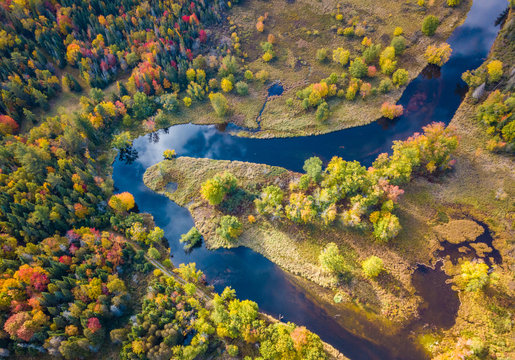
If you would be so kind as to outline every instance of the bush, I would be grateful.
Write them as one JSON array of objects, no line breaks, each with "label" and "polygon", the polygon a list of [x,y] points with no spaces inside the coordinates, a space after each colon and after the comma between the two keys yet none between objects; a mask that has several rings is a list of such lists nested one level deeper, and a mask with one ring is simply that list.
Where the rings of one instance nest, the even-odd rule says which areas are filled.
[{"label": "bush", "polygon": [[221,82],[221,89],[224,90],[222,91],[227,93],[230,92],[233,88],[233,86],[232,81],[227,78],[223,78]]},{"label": "bush", "polygon": [[362,265],[363,271],[366,277],[373,278],[378,276],[383,270],[383,260],[380,258],[376,256],[371,256],[365,260]]},{"label": "bush", "polygon": [[389,75],[393,73],[397,64],[397,61],[393,60],[395,59],[395,48],[391,46],[389,46],[382,51],[380,55],[379,63],[381,68],[381,70],[384,74]]},{"label": "bush", "polygon": [[391,44],[391,46],[394,47],[395,51],[395,54],[398,55],[402,54],[406,48],[406,42],[404,37],[402,36],[396,36],[392,39]]},{"label": "bush", "polygon": [[316,120],[320,122],[326,121],[330,114],[329,107],[329,105],[325,101],[318,105],[316,113]]},{"label": "bush", "polygon": [[403,69],[397,69],[399,70],[395,71],[392,77],[393,83],[398,86],[398,87],[403,85],[406,84],[409,79],[409,74],[407,70]]},{"label": "bush", "polygon": [[219,236],[228,241],[232,241],[240,236],[243,231],[242,226],[238,219],[234,216],[228,215],[224,215],[220,221],[219,226],[216,230],[216,232]]},{"label": "bush", "polygon": [[192,99],[189,97],[184,97],[183,100],[183,102],[186,107],[190,107],[192,103]]},{"label": "bush", "polygon": [[248,87],[247,83],[243,82],[244,81],[240,81],[236,83],[236,91],[238,95],[244,96],[248,94]]},{"label": "bush", "polygon": [[403,28],[401,27],[396,27],[394,30],[393,35],[395,36],[399,36],[403,34]]},{"label": "bush", "polygon": [[184,247],[185,250],[189,250],[196,246],[201,242],[202,238],[202,236],[200,232],[194,227],[193,227],[185,234],[181,235],[180,242],[185,244]]},{"label": "bush", "polygon": [[348,63],[350,55],[350,51],[344,49],[340,47],[332,51],[333,52],[332,57],[333,61],[343,66],[344,66]]},{"label": "bush", "polygon": [[363,52],[363,58],[366,63],[371,63],[376,60],[379,56],[381,51],[381,46],[378,44],[372,44],[366,48]]},{"label": "bush", "polygon": [[217,205],[221,203],[227,195],[234,191],[237,187],[237,180],[234,175],[228,172],[224,172],[223,174],[217,174],[212,178],[205,181],[201,186],[200,192],[203,199],[207,201],[212,205]]},{"label": "bush", "polygon": [[444,43],[437,47],[433,45],[428,46],[425,53],[425,56],[429,64],[433,64],[439,66],[441,66],[447,62],[451,56],[452,50],[449,44]]},{"label": "bush", "polygon": [[488,75],[488,80],[491,84],[492,83],[498,82],[501,78],[503,74],[503,64],[501,61],[497,60],[492,60],[494,61],[490,61],[487,65]]},{"label": "bush", "polygon": [[322,49],[318,49],[316,53],[316,59],[320,62],[324,62],[328,59],[329,55],[329,50],[325,48],[320,48]]},{"label": "bush", "polygon": [[387,93],[392,90],[393,86],[393,82],[388,78],[382,80],[381,81],[378,87],[378,91],[382,93]]},{"label": "bush", "polygon": [[210,101],[213,108],[215,112],[219,117],[223,117],[228,113],[229,107],[228,102],[224,95],[220,93],[210,93],[209,96]]},{"label": "bush", "polygon": [[346,271],[345,261],[338,248],[335,243],[329,243],[321,252],[319,256],[319,262],[323,269],[336,275],[338,275]]},{"label": "bush", "polygon": [[351,61],[349,68],[349,73],[350,73],[352,77],[359,79],[367,75],[368,69],[368,68],[365,63],[361,58],[357,58],[353,61]]},{"label": "bush", "polygon": [[461,2],[461,0],[447,0],[447,5],[451,7],[455,7],[459,5]]},{"label": "bush", "polygon": [[439,20],[436,16],[432,15],[429,15],[424,18],[421,29],[423,33],[427,36],[433,36],[435,33],[439,25]]},{"label": "bush", "polygon": [[252,72],[253,71],[247,70],[246,70],[244,74],[244,78],[249,81],[252,80],[253,80],[254,76]]},{"label": "bush", "polygon": [[173,149],[168,149],[163,152],[163,158],[167,160],[171,160],[175,158],[176,156],[176,151]]},{"label": "bush", "polygon": [[261,82],[264,83],[269,80],[269,75],[268,71],[264,70],[259,70],[255,75],[256,79]]},{"label": "bush", "polygon": [[282,213],[282,203],[284,195],[283,191],[278,187],[274,185],[270,185],[263,189],[258,199],[254,200],[255,206],[258,213],[265,215],[269,215],[277,217],[281,217]]},{"label": "bush", "polygon": [[159,252],[156,248],[152,247],[150,247],[147,252],[147,254],[151,259],[158,260],[162,257],[161,256]]},{"label": "bush", "polygon": [[320,181],[322,173],[322,160],[318,157],[312,157],[304,161],[303,169],[306,173],[313,181],[318,182]]},{"label": "bush", "polygon": [[488,265],[481,262],[475,262],[465,261],[461,266],[461,272],[459,281],[461,284],[463,289],[468,292],[473,292],[481,290],[490,283],[490,277],[488,273]]},{"label": "bush", "polygon": [[384,103],[383,103],[380,110],[382,115],[383,116],[390,119],[393,119],[402,115],[403,113],[403,106],[401,105],[397,105],[386,102]]}]

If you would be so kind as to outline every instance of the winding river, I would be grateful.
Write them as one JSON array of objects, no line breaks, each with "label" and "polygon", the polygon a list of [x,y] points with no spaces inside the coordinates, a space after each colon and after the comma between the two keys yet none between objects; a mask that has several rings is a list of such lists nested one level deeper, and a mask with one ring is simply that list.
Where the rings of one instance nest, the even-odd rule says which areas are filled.
[{"label": "winding river", "polygon": [[436,121],[450,122],[467,89],[460,75],[467,70],[477,68],[485,59],[498,31],[494,24],[495,18],[506,8],[506,0],[475,0],[464,24],[457,28],[449,40],[453,53],[448,63],[438,70],[428,68],[408,86],[399,102],[405,109],[405,115],[393,121],[380,120],[368,125],[317,136],[271,139],[253,139],[239,137],[228,131],[222,131],[215,126],[181,125],[139,138],[134,141],[131,161],[118,158],[114,163],[113,177],[117,191],[128,191],[134,195],[140,211],[152,214],[157,225],[165,230],[165,236],[170,242],[173,264],[193,262],[205,273],[209,282],[214,285],[216,291],[222,291],[224,287],[230,286],[236,290],[239,298],[252,300],[258,303],[261,310],[274,316],[306,326],[351,359],[424,359],[425,355],[406,337],[379,337],[373,341],[366,339],[375,336],[362,329],[363,337],[354,335],[292,283],[280,268],[261,255],[247,248],[225,249],[210,251],[203,247],[186,254],[179,242],[179,237],[194,225],[188,210],[177,205],[164,196],[154,193],[144,185],[142,179],[145,169],[161,160],[164,149],[176,149],[178,156],[208,157],[214,159],[237,160],[280,166],[296,171],[301,171],[304,159],[317,155],[325,161],[336,155],[348,160],[357,160],[369,166],[379,153],[389,151],[393,141],[405,139],[429,123]]}]

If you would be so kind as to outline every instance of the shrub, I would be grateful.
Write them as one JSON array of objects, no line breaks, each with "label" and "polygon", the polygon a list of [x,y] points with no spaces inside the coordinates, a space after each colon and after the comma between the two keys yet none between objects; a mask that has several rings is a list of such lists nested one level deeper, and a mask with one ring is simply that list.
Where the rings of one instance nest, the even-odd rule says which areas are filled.
[{"label": "shrub", "polygon": [[386,242],[396,237],[401,229],[401,225],[397,216],[387,211],[381,211],[377,219],[373,221],[374,230],[373,233],[376,239],[382,242]]},{"label": "shrub", "polygon": [[322,103],[318,105],[315,117],[317,121],[321,122],[326,121],[330,114],[329,107],[330,106],[326,103],[328,102],[323,101]]},{"label": "shrub", "polygon": [[348,63],[350,55],[350,51],[344,49],[340,47],[332,51],[333,52],[332,57],[333,61],[343,66],[344,66]]},{"label": "shrub", "polygon": [[258,199],[254,200],[255,206],[258,213],[266,215],[271,215],[277,217],[281,217],[282,206],[282,202],[284,194],[282,190],[278,187],[274,185],[270,185],[263,189]]},{"label": "shrub", "polygon": [[370,95],[372,88],[371,84],[367,82],[365,82],[361,84],[360,89],[360,94],[363,99]]},{"label": "shrub", "polygon": [[329,50],[325,48],[320,48],[322,49],[318,49],[316,53],[316,59],[320,62],[324,62],[328,59],[329,55]]},{"label": "shrub", "polygon": [[406,48],[406,42],[404,37],[402,36],[396,36],[392,39],[391,44],[391,46],[394,47],[395,51],[395,54],[398,55],[402,54]]},{"label": "shrub", "polygon": [[382,51],[380,55],[379,63],[381,67],[382,72],[385,74],[389,75],[393,73],[397,64],[397,61],[393,60],[395,59],[395,48],[391,46],[389,46]]},{"label": "shrub", "polygon": [[395,36],[399,36],[403,34],[403,28],[401,27],[396,27],[394,30],[393,35]]},{"label": "shrub", "polygon": [[345,96],[347,100],[354,100],[357,92],[359,90],[359,86],[357,81],[351,81],[347,89]]},{"label": "shrub", "polygon": [[216,232],[219,236],[228,241],[231,241],[238,238],[241,234],[243,232],[242,225],[239,221],[235,216],[225,215],[220,220],[219,226],[216,230]]},{"label": "shrub", "polygon": [[473,292],[481,290],[490,283],[490,277],[488,273],[488,267],[485,263],[479,262],[475,262],[465,261],[461,266],[461,272],[459,280],[461,284],[463,289],[468,292]]},{"label": "shrub", "polygon": [[233,85],[231,81],[227,78],[223,78],[221,82],[221,87],[222,91],[226,93],[230,92],[233,88]]},{"label": "shrub", "polygon": [[366,63],[371,63],[375,61],[379,56],[381,52],[381,45],[377,44],[372,44],[366,48],[363,52],[363,58]]},{"label": "shrub", "polygon": [[264,70],[259,70],[255,75],[256,79],[261,82],[264,83],[269,80],[269,75],[268,71]]},{"label": "shrub", "polygon": [[497,60],[492,60],[494,61],[490,61],[487,65],[488,75],[488,79],[490,83],[494,83],[499,81],[501,78],[503,74],[503,64],[501,61]]},{"label": "shrub", "polygon": [[244,78],[249,81],[253,80],[254,76],[252,72],[253,71],[247,70],[246,70],[244,74]]},{"label": "shrub", "polygon": [[163,152],[163,158],[167,160],[171,160],[175,158],[176,156],[176,151],[173,149],[168,149]]},{"label": "shrub", "polygon": [[447,62],[451,56],[452,50],[449,44],[444,43],[437,47],[433,45],[428,46],[425,53],[425,56],[429,64],[433,64],[439,66],[441,66]]},{"label": "shrub", "polygon": [[433,36],[435,33],[439,24],[439,20],[436,16],[432,15],[429,15],[424,18],[421,29],[423,33],[427,36]]},{"label": "shrub", "polygon": [[213,108],[215,112],[219,117],[223,117],[228,113],[229,107],[228,102],[224,95],[221,93],[210,93],[209,96],[210,101]]},{"label": "shrub", "polygon": [[473,71],[468,70],[464,73],[462,75],[462,80],[465,81],[470,88],[475,88],[479,86],[483,83],[484,83],[486,79],[486,75],[484,71],[481,71],[481,69],[477,69]]},{"label": "shrub", "polygon": [[378,276],[383,270],[383,260],[380,258],[376,256],[371,256],[365,260],[362,265],[363,271],[366,277],[373,278]]},{"label": "shrub", "polygon": [[447,5],[451,7],[455,7],[459,5],[461,2],[461,0],[447,0]]},{"label": "shrub", "polygon": [[274,57],[274,52],[272,51],[266,51],[263,55],[262,57],[263,61],[267,62],[271,61]]},{"label": "shrub", "polygon": [[349,37],[350,37],[354,36],[355,32],[353,27],[348,27],[343,29],[343,35]]},{"label": "shrub", "polygon": [[156,248],[152,247],[150,247],[147,252],[147,254],[151,259],[158,260],[162,257],[161,256],[159,252]]},{"label": "shrub", "polygon": [[392,76],[393,83],[399,87],[400,86],[404,85],[409,79],[409,74],[407,70],[403,69],[399,69],[395,71]]},{"label": "shrub", "polygon": [[352,60],[349,67],[349,72],[351,76],[358,79],[363,77],[367,75],[368,69],[364,61],[360,58],[356,58],[353,62]]},{"label": "shrub", "polygon": [[215,78],[211,78],[208,82],[208,84],[209,88],[213,90],[218,88],[219,84],[218,85],[218,80]]},{"label": "shrub", "polygon": [[235,190],[237,186],[237,180],[234,175],[228,172],[224,172],[223,174],[217,174],[212,178],[205,181],[201,186],[201,190],[200,190],[202,198],[207,201],[212,205],[217,205],[221,203],[227,195]]},{"label": "shrub", "polygon": [[327,271],[337,275],[342,273],[346,270],[345,261],[338,248],[335,243],[329,243],[321,252],[319,256],[319,262],[323,269]]},{"label": "shrub", "polygon": [[393,86],[393,82],[388,78],[381,80],[379,85],[378,87],[378,91],[382,93],[387,93],[392,90]]},{"label": "shrub", "polygon": [[244,96],[248,94],[248,87],[247,83],[243,82],[244,81],[240,81],[236,83],[236,91],[238,95]]},{"label": "shrub", "polygon": [[318,157],[312,157],[304,161],[303,169],[306,173],[313,181],[318,182],[320,181],[322,173],[322,160]]},{"label": "shrub", "polygon": [[196,246],[201,242],[202,238],[202,236],[200,232],[194,227],[193,227],[185,234],[181,235],[180,242],[185,244],[184,247],[185,250],[189,250]]},{"label": "shrub", "polygon": [[189,97],[184,97],[183,100],[183,102],[186,107],[190,107],[192,103],[192,99]]},{"label": "shrub", "polygon": [[380,110],[382,115],[383,116],[390,119],[393,119],[402,115],[403,113],[403,106],[401,105],[397,105],[386,102],[384,103],[383,103]]}]

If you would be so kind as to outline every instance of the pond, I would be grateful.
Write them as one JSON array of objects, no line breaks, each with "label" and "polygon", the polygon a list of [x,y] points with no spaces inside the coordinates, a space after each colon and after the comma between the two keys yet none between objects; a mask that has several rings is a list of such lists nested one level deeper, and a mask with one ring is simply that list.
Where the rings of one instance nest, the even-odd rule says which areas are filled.
[{"label": "pond", "polygon": [[272,139],[254,139],[238,137],[231,133],[222,131],[215,126],[179,125],[135,140],[131,156],[115,160],[113,177],[117,191],[127,191],[133,194],[140,210],[153,215],[157,226],[162,227],[170,244],[173,263],[177,266],[181,263],[195,262],[206,275],[209,282],[215,286],[216,291],[222,291],[225,286],[230,286],[236,290],[239,297],[257,302],[261,310],[274,316],[306,326],[351,359],[425,359],[424,355],[407,336],[377,336],[377,329],[371,324],[360,332],[364,337],[353,335],[352,329],[346,329],[319,305],[307,298],[303,291],[291,283],[281,269],[259,254],[247,248],[225,249],[210,251],[202,247],[186,253],[179,242],[179,237],[193,226],[193,221],[188,211],[180,207],[164,196],[153,193],[143,184],[142,177],[146,168],[162,160],[162,154],[165,149],[175,149],[179,156],[207,157],[214,159],[237,160],[281,166],[299,172],[306,158],[317,155],[325,161],[336,155],[348,160],[357,160],[369,166],[379,153],[389,151],[393,141],[405,139],[429,123],[436,121],[450,122],[466,91],[466,86],[460,78],[464,71],[478,67],[485,59],[498,31],[494,25],[495,17],[506,8],[506,0],[475,0],[464,24],[455,30],[449,41],[453,49],[452,58],[438,71],[425,71],[408,86],[399,102],[405,107],[405,115],[393,121],[381,120],[368,125],[318,136]]}]

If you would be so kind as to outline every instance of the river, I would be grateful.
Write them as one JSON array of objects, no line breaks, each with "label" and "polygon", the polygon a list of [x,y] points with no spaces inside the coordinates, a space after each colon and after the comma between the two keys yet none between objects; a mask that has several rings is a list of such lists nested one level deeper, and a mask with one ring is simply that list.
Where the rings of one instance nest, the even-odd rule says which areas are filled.
[{"label": "river", "polygon": [[188,231],[194,224],[188,210],[177,205],[164,196],[154,193],[143,184],[142,178],[146,168],[162,160],[162,154],[165,149],[175,149],[179,156],[205,157],[214,159],[237,160],[281,166],[294,171],[301,171],[304,160],[311,156],[318,156],[325,161],[336,155],[348,160],[357,160],[366,165],[370,165],[379,153],[389,151],[393,141],[405,139],[431,122],[440,121],[449,124],[467,89],[460,75],[467,70],[477,68],[485,59],[498,31],[494,24],[495,18],[506,8],[507,0],[475,0],[463,25],[456,29],[448,41],[454,51],[450,59],[439,71],[425,71],[409,84],[399,102],[405,109],[404,116],[392,121],[382,119],[368,125],[339,131],[323,135],[292,138],[256,139],[239,137],[228,131],[221,131],[217,126],[185,124],[135,139],[133,146],[134,156],[130,162],[119,158],[113,164],[113,178],[117,191],[127,191],[133,194],[140,210],[153,215],[157,226],[163,228],[170,245],[174,265],[193,262],[205,273],[209,283],[213,284],[217,292],[228,286],[234,287],[240,299],[249,299],[257,302],[261,310],[276,317],[282,316],[284,321],[291,321],[307,327],[351,359],[411,359],[424,359],[425,355],[407,337],[395,340],[386,336],[373,341],[354,335],[304,294],[302,290],[292,284],[280,268],[261,255],[247,248],[208,250],[204,247],[198,248],[189,253],[185,252],[179,242],[180,235]]}]

